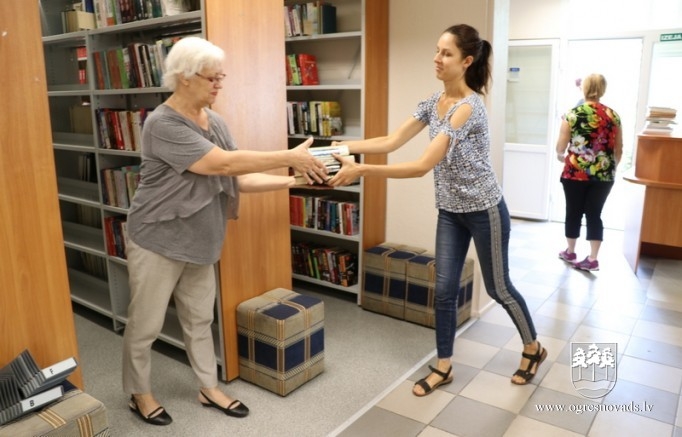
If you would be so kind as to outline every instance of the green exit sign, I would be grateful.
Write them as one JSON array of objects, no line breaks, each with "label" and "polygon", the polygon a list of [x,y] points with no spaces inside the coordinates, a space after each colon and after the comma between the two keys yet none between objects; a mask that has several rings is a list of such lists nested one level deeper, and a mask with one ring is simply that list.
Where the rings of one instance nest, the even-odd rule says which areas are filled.
[{"label": "green exit sign", "polygon": [[682,33],[670,33],[666,34],[661,34],[660,37],[660,41],[662,42],[677,41],[682,41]]}]

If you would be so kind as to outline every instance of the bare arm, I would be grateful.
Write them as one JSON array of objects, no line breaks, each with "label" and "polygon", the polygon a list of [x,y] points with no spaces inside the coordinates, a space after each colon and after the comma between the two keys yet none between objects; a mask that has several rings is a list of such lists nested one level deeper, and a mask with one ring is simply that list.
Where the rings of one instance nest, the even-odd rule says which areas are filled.
[{"label": "bare arm", "polygon": [[[363,176],[372,176],[388,178],[408,178],[421,177],[436,166],[446,155],[450,142],[450,137],[442,133],[436,136],[429,144],[422,155],[416,160],[408,162],[385,165],[360,164],[349,158],[336,157],[343,162],[342,168],[327,184],[334,186],[348,185]],[[392,145],[399,144],[396,148],[401,146],[400,139],[411,138],[425,126],[414,118],[414,123],[408,120],[397,132],[396,140],[387,142]],[[465,104],[458,108],[451,117],[450,124],[455,129],[460,128],[472,114],[471,106]]]},{"label": "bare arm", "polygon": [[321,183],[326,177],[326,169],[324,164],[310,154],[308,150],[314,139],[310,138],[293,149],[269,152],[241,150],[233,151],[226,151],[216,146],[204,156],[189,167],[189,171],[199,174],[208,175],[236,176],[261,172],[283,167],[292,167],[305,176],[310,184],[313,180]]},{"label": "bare arm", "polygon": [[292,176],[274,175],[263,173],[252,173],[238,176],[239,188],[240,192],[247,193],[253,193],[278,190],[293,187],[295,184],[295,178]]},{"label": "bare arm", "polygon": [[362,140],[354,141],[334,142],[333,145],[343,144],[348,146],[350,154],[370,154],[389,153],[398,149],[419,133],[426,125],[411,116],[397,129],[389,135]]},{"label": "bare arm", "polygon": [[569,144],[571,131],[567,121],[566,120],[562,120],[560,128],[560,132],[557,141],[556,146],[557,160],[564,163],[564,154]]}]

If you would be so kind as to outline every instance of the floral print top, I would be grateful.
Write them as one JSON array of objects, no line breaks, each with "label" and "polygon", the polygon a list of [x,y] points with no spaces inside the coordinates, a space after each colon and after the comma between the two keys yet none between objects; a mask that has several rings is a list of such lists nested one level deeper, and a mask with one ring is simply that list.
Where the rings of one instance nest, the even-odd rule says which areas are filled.
[{"label": "floral print top", "polygon": [[[452,106],[441,119],[438,114],[437,105],[442,92],[437,92],[420,102],[413,116],[418,120],[429,126],[429,135],[431,139],[442,133],[451,138],[446,156],[434,167],[434,177],[436,201],[436,208],[455,213],[464,213],[482,211],[498,204],[503,195],[493,170],[490,155],[490,140],[486,108],[480,95],[474,93],[462,99]],[[459,129],[453,129],[449,121],[456,109],[464,104],[471,105],[472,113],[467,121]]]},{"label": "floral print top", "polygon": [[571,136],[567,154],[561,178],[582,181],[614,181],[615,177],[616,165],[614,151],[616,135],[616,131],[621,125],[620,117],[615,111],[603,104],[591,102],[579,105],[569,111],[564,117],[571,129]]}]

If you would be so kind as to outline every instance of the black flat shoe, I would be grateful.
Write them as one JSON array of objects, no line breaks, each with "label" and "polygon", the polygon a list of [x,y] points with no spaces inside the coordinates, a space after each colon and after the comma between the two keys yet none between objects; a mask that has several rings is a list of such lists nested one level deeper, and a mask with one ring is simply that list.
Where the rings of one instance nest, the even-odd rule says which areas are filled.
[{"label": "black flat shoe", "polygon": [[[163,426],[168,425],[172,423],[172,418],[165,410],[162,406],[159,407],[146,416],[143,415],[138,406],[134,396],[131,396],[131,402],[128,407],[135,413],[144,421],[149,424]],[[159,414],[155,415],[158,411],[162,411]]]},{"label": "black flat shoe", "polygon": [[249,413],[249,408],[238,400],[235,400],[226,407],[223,407],[216,403],[207,396],[202,392],[200,391],[201,395],[208,401],[208,403],[200,402],[202,406],[211,408],[215,408],[223,412],[229,416],[240,418],[247,416]]}]

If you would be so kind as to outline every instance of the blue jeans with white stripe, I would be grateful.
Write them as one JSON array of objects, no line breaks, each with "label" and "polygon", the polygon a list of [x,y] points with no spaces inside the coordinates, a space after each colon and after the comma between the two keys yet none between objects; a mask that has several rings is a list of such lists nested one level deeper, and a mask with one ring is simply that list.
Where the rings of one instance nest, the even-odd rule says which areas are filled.
[{"label": "blue jeans with white stripe", "polygon": [[524,299],[511,283],[508,266],[508,249],[510,234],[510,216],[503,198],[497,205],[486,210],[467,213],[454,213],[439,209],[436,238],[436,274],[435,297],[436,337],[438,358],[448,358],[452,356],[457,322],[457,301],[460,279],[470,242],[473,238],[486,290],[489,296],[503,307],[510,316],[518,331],[524,345],[532,343],[537,336],[533,322]]}]

